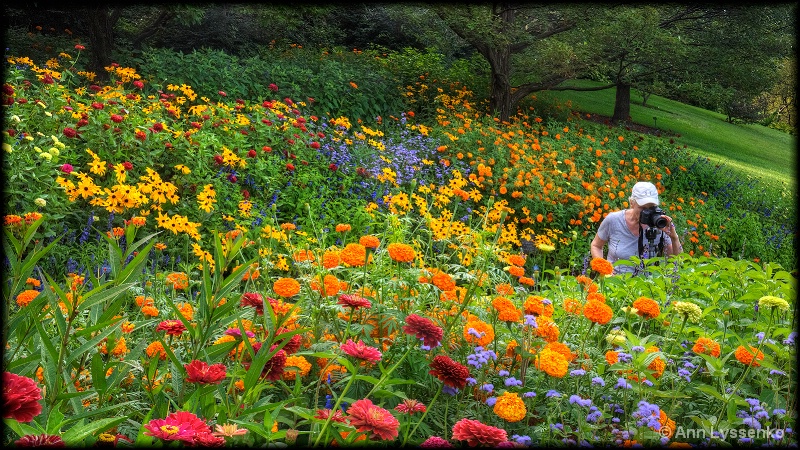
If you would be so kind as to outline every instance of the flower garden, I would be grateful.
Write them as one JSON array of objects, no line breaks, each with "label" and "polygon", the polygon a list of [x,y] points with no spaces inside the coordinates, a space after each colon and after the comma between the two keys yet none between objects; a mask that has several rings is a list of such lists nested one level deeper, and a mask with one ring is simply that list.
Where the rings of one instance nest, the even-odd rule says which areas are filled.
[{"label": "flower garden", "polygon": [[[154,82],[130,67],[108,66],[111,82],[98,84],[92,74],[74,68],[82,47],[43,63],[21,56],[9,57],[3,95],[5,128],[3,146],[7,209],[4,219],[4,444],[20,446],[342,446],[501,447],[571,445],[692,447],[711,445],[796,446],[795,273],[780,247],[791,246],[793,213],[764,204],[773,220],[758,230],[760,248],[740,238],[754,223],[727,210],[755,181],[745,179],[714,187],[708,180],[721,169],[668,140],[568,119],[543,121],[532,108],[505,125],[480,112],[466,86],[427,80],[404,88],[403,96],[429,99],[430,118],[408,111],[368,121],[306,113],[314,100],[283,98],[279,84],[269,84],[270,98],[230,99],[221,85],[215,99],[197,94],[191,85]],[[643,277],[615,276],[608,261],[586,257],[593,232],[606,213],[623,207],[631,186],[640,179],[656,183],[681,233],[685,252],[668,260],[648,259]]]}]

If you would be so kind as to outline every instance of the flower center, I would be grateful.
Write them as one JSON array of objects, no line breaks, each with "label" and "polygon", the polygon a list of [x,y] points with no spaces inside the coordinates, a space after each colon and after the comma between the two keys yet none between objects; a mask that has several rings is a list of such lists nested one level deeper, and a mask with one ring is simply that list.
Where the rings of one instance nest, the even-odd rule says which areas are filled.
[{"label": "flower center", "polygon": [[179,427],[172,425],[162,425],[160,428],[161,431],[169,435],[173,435],[178,433],[179,431]]}]

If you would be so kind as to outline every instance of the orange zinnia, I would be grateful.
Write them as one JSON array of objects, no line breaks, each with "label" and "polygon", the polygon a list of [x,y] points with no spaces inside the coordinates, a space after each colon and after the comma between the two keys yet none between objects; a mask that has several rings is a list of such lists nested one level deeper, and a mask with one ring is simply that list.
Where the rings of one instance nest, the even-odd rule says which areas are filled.
[{"label": "orange zinnia", "polygon": [[638,309],[637,314],[643,317],[650,319],[656,318],[660,313],[660,309],[658,303],[651,299],[646,297],[640,297],[633,302],[633,308]]}]

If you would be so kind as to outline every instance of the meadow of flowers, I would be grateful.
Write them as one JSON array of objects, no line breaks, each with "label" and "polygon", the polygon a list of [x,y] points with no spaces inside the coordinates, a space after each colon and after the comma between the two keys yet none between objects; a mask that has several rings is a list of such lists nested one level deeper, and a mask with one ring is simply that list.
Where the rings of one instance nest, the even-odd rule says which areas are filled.
[{"label": "meadow of flowers", "polygon": [[[695,158],[665,140],[571,121],[550,121],[522,113],[511,124],[499,124],[472,104],[470,91],[461,85],[441,85],[435,98],[436,122],[424,123],[411,110],[370,122],[305,114],[306,102],[282,97],[279,85],[270,84],[271,98],[229,99],[221,85],[216,99],[198,96],[190,85],[158,84],[128,67],[108,66],[112,81],[101,85],[75,65],[82,47],[39,65],[26,57],[11,57],[4,86],[4,169],[8,210],[4,218],[4,445],[50,445],[423,446],[657,445],[675,447],[733,444],[795,446],[795,276],[765,253],[793,235],[791,226],[762,230],[761,246],[749,247],[736,236],[749,222],[724,216],[725,191],[690,193]],[[647,274],[635,278],[612,276],[609,262],[585,257],[594,229],[607,212],[623,207],[631,185],[640,179],[656,182],[683,234],[685,253],[670,260],[646,260]],[[408,97],[433,91],[424,79],[404,88]]]}]

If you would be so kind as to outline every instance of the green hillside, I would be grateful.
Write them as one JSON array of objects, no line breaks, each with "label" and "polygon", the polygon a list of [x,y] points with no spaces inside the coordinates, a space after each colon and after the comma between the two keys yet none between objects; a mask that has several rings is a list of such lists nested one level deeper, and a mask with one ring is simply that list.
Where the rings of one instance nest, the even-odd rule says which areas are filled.
[{"label": "green hillside", "polygon": [[[726,121],[724,115],[653,95],[649,98],[647,106],[642,106],[642,96],[637,90],[631,90],[631,118],[634,123],[658,128],[671,137],[679,144],[684,144],[692,151],[712,159],[750,176],[754,176],[769,184],[783,184],[785,189],[794,191],[796,187],[796,137],[780,131],[754,124],[733,124]],[[572,109],[580,112],[608,116],[613,114],[615,89],[596,91],[549,91],[537,95],[539,102],[572,102]],[[573,82],[578,86],[596,86],[602,83],[587,81]]]}]

